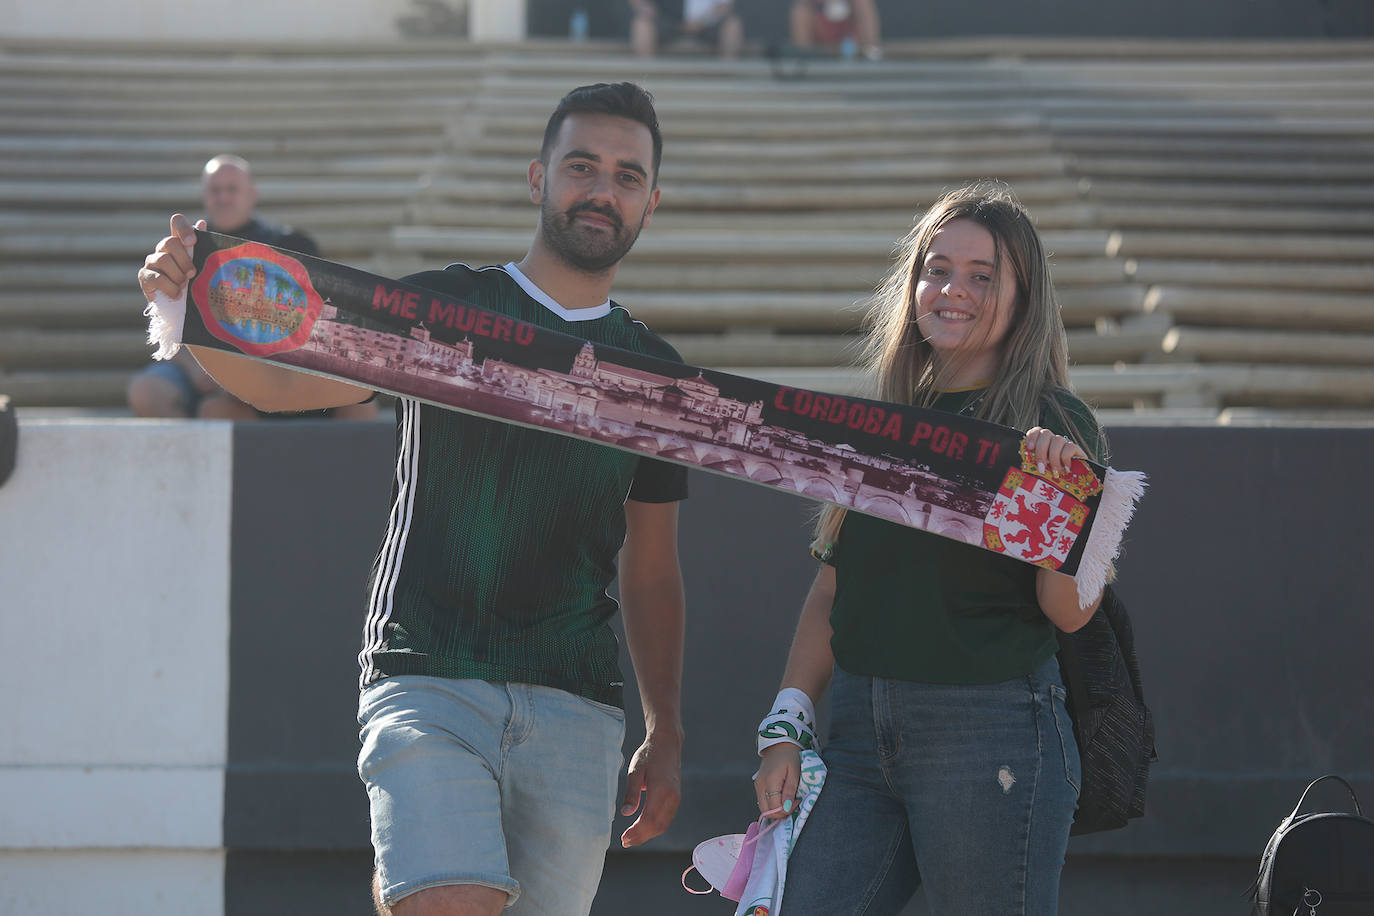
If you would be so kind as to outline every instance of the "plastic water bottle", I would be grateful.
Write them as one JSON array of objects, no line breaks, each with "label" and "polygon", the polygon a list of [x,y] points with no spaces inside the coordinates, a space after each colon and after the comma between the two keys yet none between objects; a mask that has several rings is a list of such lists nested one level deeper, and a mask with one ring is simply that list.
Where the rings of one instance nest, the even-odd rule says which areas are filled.
[{"label": "plastic water bottle", "polygon": [[572,13],[569,24],[569,37],[574,42],[582,42],[587,39],[589,31],[589,19],[588,14],[584,8],[578,7]]},{"label": "plastic water bottle", "polygon": [[841,42],[841,56],[846,61],[854,61],[857,51],[857,46],[855,38],[850,35],[846,35]]}]

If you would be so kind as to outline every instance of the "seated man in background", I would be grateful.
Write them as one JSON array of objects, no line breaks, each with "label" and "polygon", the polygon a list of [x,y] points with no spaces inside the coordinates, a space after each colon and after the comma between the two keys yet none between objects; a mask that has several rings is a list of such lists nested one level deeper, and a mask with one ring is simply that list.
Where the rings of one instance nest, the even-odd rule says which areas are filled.
[{"label": "seated man in background", "polygon": [[653,57],[659,45],[665,39],[681,36],[716,45],[719,56],[726,59],[738,59],[743,43],[743,24],[731,0],[628,0],[632,13],[631,44],[637,57]]},{"label": "seated man in background", "polygon": [[840,47],[848,40],[853,41],[858,51],[870,61],[882,58],[879,15],[875,0],[794,0],[790,14],[790,30],[792,44],[803,49],[817,46]]},{"label": "seated man in background", "polygon": [[[247,420],[266,416],[222,389],[199,365],[184,347],[172,360],[152,364],[135,375],[128,387],[128,402],[134,413],[141,417],[182,417]],[[310,237],[289,227],[273,225],[254,215],[258,194],[249,162],[237,156],[224,154],[215,156],[205,164],[202,174],[202,194],[207,224],[214,231],[319,257],[318,247]],[[371,420],[378,415],[375,403],[369,402],[302,415]]]}]

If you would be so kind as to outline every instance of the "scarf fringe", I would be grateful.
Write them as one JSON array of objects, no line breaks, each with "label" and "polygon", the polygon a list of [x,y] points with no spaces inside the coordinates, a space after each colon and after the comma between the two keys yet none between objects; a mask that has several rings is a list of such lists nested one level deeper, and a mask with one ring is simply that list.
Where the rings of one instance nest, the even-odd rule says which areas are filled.
[{"label": "scarf fringe", "polygon": [[155,292],[153,301],[149,302],[143,313],[149,320],[147,343],[157,347],[153,355],[154,360],[166,360],[172,358],[179,350],[186,314],[186,296],[185,292],[176,300],[170,299],[162,292]]},{"label": "scarf fringe", "polygon": [[1108,467],[1105,475],[1104,488],[1075,577],[1080,608],[1088,608],[1106,587],[1113,562],[1120,552],[1123,535],[1134,513],[1136,504],[1143,495],[1148,484],[1145,473],[1137,471],[1119,471]]}]

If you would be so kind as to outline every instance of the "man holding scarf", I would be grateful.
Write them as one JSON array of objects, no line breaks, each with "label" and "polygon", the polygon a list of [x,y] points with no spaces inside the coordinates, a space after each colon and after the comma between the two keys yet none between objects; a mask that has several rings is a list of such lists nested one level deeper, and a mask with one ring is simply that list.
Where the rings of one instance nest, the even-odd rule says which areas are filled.
[{"label": "man holding scarf", "polygon": [[[664,832],[679,804],[682,733],[680,707],[684,601],[676,544],[677,503],[687,494],[683,469],[590,443],[464,415],[401,397],[397,406],[397,463],[390,523],[373,568],[362,650],[360,774],[369,792],[377,870],[373,891],[382,916],[498,914],[588,913],[598,884],[610,831],[624,727],[617,643],[608,623],[617,606],[606,594],[618,560],[624,625],[645,715],[647,736],[630,763],[621,812],[640,815],[621,837],[628,847]],[[403,279],[520,320],[636,352],[678,360],[676,352],[608,298],[617,268],[657,206],[661,139],[651,97],[636,85],[585,86],[566,95],[548,122],[540,155],[528,168],[529,194],[541,213],[532,243],[521,262],[477,269],[458,264]],[[215,350],[192,348],[197,359],[225,388],[262,410],[297,411],[360,403],[370,390]],[[195,229],[180,214],[138,274],[146,298],[183,296],[191,275]]]}]

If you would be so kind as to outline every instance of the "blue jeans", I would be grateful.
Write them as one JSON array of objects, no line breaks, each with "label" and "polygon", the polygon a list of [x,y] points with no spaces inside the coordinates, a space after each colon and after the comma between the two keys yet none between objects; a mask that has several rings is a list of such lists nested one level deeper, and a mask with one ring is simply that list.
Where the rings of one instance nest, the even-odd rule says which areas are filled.
[{"label": "blue jeans", "polygon": [[380,680],[361,691],[359,706],[362,746],[357,767],[370,797],[373,842],[382,899],[389,905],[415,892],[442,885],[475,884],[506,891],[511,916],[564,916],[588,913],[596,893],[611,832],[624,731],[624,711],[554,688],[524,684],[419,676],[398,676]]},{"label": "blue jeans", "polygon": [[923,884],[931,912],[992,916],[1051,916],[1057,912],[1059,881],[1078,797],[1080,762],[1055,658],[1027,677],[989,685],[936,685],[852,675],[836,668],[832,685],[830,738],[822,754],[828,769],[826,783],[789,859],[784,899],[787,916],[897,913]]}]

